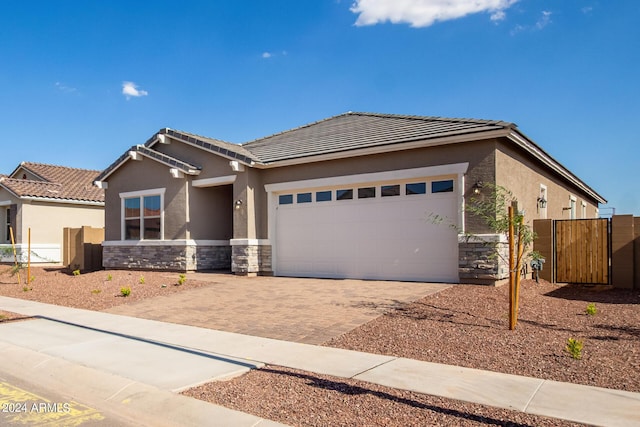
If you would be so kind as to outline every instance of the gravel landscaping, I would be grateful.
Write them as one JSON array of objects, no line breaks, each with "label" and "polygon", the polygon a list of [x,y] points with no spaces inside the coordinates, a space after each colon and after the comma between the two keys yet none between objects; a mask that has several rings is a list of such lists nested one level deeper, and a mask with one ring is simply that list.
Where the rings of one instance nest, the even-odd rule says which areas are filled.
[{"label": "gravel landscaping", "polygon": [[[490,287],[457,285],[412,303],[394,303],[384,307],[386,314],[324,344],[329,346],[567,382],[640,392],[640,291],[620,291],[601,286],[556,285],[525,280],[521,292],[519,321],[515,331],[507,330],[508,286]],[[226,382],[211,383],[186,391],[187,395],[295,426],[360,425],[400,426],[415,425],[534,425],[539,426],[573,425],[561,421],[383,387],[364,382],[320,375],[274,366],[269,366]],[[94,310],[103,310],[112,306],[207,285],[204,281],[190,280],[178,287],[178,273],[115,271],[102,271],[75,276],[56,269],[33,269],[34,280],[25,288],[6,272],[0,273],[0,295]],[[565,349],[568,338],[575,338],[584,344],[580,359],[573,359]],[[131,287],[130,297],[121,296],[121,287]],[[0,312],[0,322],[10,320],[11,314]],[[595,314],[587,314],[588,304],[594,304]]]}]

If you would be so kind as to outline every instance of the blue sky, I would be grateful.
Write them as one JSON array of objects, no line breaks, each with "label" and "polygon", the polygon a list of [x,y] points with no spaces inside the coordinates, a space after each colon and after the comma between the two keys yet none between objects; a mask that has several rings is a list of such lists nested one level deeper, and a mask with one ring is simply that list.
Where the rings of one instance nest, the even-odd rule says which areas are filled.
[{"label": "blue sky", "polygon": [[640,120],[640,2],[636,0],[341,0],[170,1],[5,0],[0,3],[0,119],[3,135],[0,150],[0,173],[10,173],[22,160],[103,170],[130,146],[144,142],[160,128],[169,127],[236,143],[247,141],[348,111],[496,119],[514,122],[527,135],[609,201],[605,207],[640,216],[640,171],[637,124]]}]

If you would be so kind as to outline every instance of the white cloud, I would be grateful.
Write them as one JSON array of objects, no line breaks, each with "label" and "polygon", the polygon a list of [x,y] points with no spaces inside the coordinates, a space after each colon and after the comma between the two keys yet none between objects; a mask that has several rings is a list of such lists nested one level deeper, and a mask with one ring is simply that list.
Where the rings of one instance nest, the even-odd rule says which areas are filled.
[{"label": "white cloud", "polygon": [[149,95],[147,91],[138,89],[138,86],[134,83],[125,81],[122,85],[122,93],[126,98],[127,100],[133,97],[140,97]]},{"label": "white cloud", "polygon": [[267,59],[272,57],[272,54],[269,52],[265,52],[261,54],[262,58]]},{"label": "white cloud", "polygon": [[551,18],[552,12],[548,11],[544,11],[543,10],[542,15],[538,21],[536,22],[535,27],[536,29],[540,30],[547,26],[547,25],[551,23]]},{"label": "white cloud", "polygon": [[491,13],[491,18],[494,22],[505,18],[505,10],[520,0],[356,0],[350,10],[358,15],[356,26],[374,25],[388,21],[392,23],[407,23],[414,27],[424,27],[429,26],[438,21],[458,19],[470,14],[485,12]]},{"label": "white cloud", "polygon": [[505,19],[506,17],[506,13],[502,10],[498,10],[491,15],[490,19],[495,22],[501,21]]},{"label": "white cloud", "polygon": [[77,91],[77,89],[60,82],[56,82],[55,84],[56,88],[62,92],[67,93],[73,93]]}]

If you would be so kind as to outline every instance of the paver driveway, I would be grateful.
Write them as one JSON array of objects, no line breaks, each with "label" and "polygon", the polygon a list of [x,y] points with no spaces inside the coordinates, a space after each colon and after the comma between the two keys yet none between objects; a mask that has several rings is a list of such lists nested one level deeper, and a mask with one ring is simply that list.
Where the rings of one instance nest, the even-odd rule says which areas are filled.
[{"label": "paver driveway", "polygon": [[171,295],[156,297],[133,304],[109,308],[106,312],[245,334],[311,344],[321,344],[375,318],[394,306],[416,300],[450,286],[445,284],[380,281],[313,279],[272,277],[244,277],[218,273],[188,273],[188,279],[207,281],[211,285]]}]

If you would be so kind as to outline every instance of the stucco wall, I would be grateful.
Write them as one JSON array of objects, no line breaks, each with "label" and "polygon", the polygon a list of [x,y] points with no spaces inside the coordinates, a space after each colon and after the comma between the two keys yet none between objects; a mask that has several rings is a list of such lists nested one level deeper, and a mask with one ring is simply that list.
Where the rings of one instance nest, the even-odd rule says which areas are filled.
[{"label": "stucco wall", "polygon": [[570,208],[570,197],[574,196],[576,200],[576,218],[581,220],[581,201],[586,202],[586,218],[597,218],[596,201],[577,188],[562,180],[557,176],[548,171],[538,162],[525,157],[518,149],[501,143],[497,145],[496,160],[496,183],[510,190],[518,200],[519,208],[525,210],[525,220],[530,221],[537,219],[543,219],[543,211],[537,205],[541,184],[547,187],[546,219],[570,219],[570,211],[562,208]]},{"label": "stucco wall", "polygon": [[[187,175],[183,178],[174,178],[170,175],[169,167],[150,159],[144,158],[140,161],[129,160],[107,179],[108,187],[105,193],[106,207],[106,227],[105,240],[121,240],[121,201],[120,194],[151,189],[165,189],[164,202],[164,240],[186,239],[207,240],[231,239],[232,235],[232,217],[233,213],[232,186],[228,185],[216,187],[197,188],[192,186],[192,180],[218,176],[232,175],[228,162],[216,156],[205,156],[202,150],[198,150],[201,158],[209,167],[204,169],[209,173],[196,176]],[[164,146],[169,147],[176,143]],[[188,152],[193,150],[190,146]],[[189,206],[187,210],[187,199]],[[215,159],[210,161],[210,157]],[[221,175],[216,175],[216,171]]]},{"label": "stucco wall", "polygon": [[105,214],[105,240],[121,240],[121,204],[120,193],[153,189],[165,188],[164,202],[165,206],[165,221],[164,225],[165,239],[186,239],[186,180],[173,178],[170,174],[168,167],[150,159],[144,158],[140,161],[130,160],[108,178],[108,187],[105,192],[106,209]]},{"label": "stucco wall", "polygon": [[[496,140],[487,140],[474,142],[408,150],[404,151],[383,153],[352,158],[318,162],[292,166],[266,169],[261,171],[261,182],[262,190],[256,200],[256,211],[258,219],[257,228],[257,238],[267,238],[267,215],[266,196],[264,192],[264,185],[274,183],[378,172],[468,162],[469,166],[465,179],[465,195],[470,194],[472,185],[478,180],[493,181],[495,174],[494,148],[496,144]],[[486,231],[480,223],[469,219],[465,226],[479,233]]]}]

